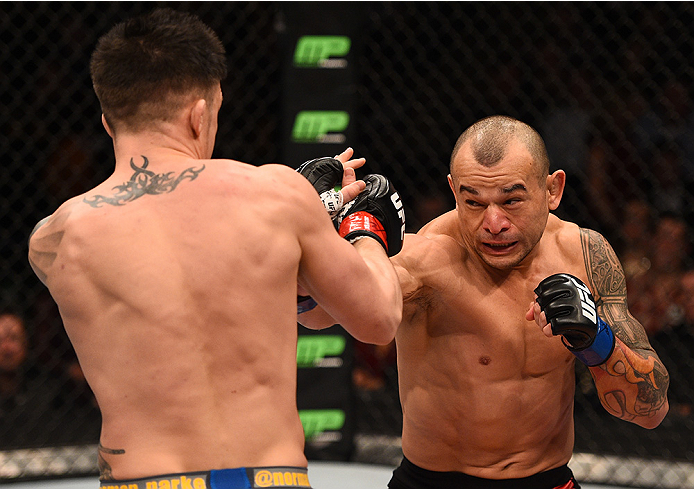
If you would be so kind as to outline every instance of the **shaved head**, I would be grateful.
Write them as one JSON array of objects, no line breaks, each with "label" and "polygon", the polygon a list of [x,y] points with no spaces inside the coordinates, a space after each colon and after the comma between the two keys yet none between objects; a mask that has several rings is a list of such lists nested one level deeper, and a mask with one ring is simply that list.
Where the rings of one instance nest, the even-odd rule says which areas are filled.
[{"label": "shaved head", "polygon": [[451,175],[453,168],[453,163],[461,147],[469,141],[473,157],[480,164],[487,167],[491,167],[500,161],[506,153],[509,143],[514,140],[520,141],[528,150],[538,168],[539,176],[543,180],[549,173],[549,160],[544,142],[539,134],[530,126],[522,122],[507,116],[491,116],[477,122],[464,131],[457,141],[451,154],[450,165]]}]

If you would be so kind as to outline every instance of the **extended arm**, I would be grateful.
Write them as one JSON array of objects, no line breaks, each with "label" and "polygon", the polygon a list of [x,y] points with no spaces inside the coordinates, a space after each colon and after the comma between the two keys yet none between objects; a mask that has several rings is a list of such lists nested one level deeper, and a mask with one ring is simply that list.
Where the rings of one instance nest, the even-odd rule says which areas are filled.
[{"label": "extended arm", "polygon": [[[360,167],[364,160],[346,160],[352,155],[351,148],[334,158],[321,158],[304,163],[298,170],[314,187],[321,197],[322,201],[341,237],[352,243],[368,267],[384,288],[391,287],[394,281],[399,292],[399,285],[392,266],[388,261],[383,262],[383,252],[390,256],[398,253],[402,246],[405,218],[399,196],[391,184],[385,177],[378,175],[367,175],[364,181],[356,181],[353,170],[355,161]],[[307,327],[315,329],[325,328],[340,322],[322,307],[318,306],[317,301],[311,296],[307,285],[300,280],[298,287],[298,322]],[[339,194],[332,187],[342,184]],[[401,298],[397,297],[397,307],[401,310]]]},{"label": "extended arm", "polygon": [[[365,162],[365,158],[351,159],[354,149],[349,148],[333,158],[327,157],[318,158],[304,162],[297,170],[312,184],[318,193],[325,208],[332,220],[342,209],[344,204],[353,200],[365,187],[365,182],[356,180],[355,169],[361,167]],[[322,329],[332,326],[336,321],[325,312],[316,302],[306,289],[299,283],[297,287],[297,307],[298,321],[305,326],[314,329]]]},{"label": "extended arm", "polygon": [[[303,196],[310,201],[311,212],[302,214],[298,236],[301,245],[302,253],[298,279],[300,295],[310,295],[321,307],[323,312],[318,308],[298,315],[310,317],[320,314],[325,314],[331,324],[338,323],[357,339],[365,343],[386,344],[392,340],[402,315],[402,296],[398,279],[386,253],[383,243],[369,237],[357,240],[352,245],[347,239],[351,233],[339,235],[314,192],[302,191]],[[310,190],[309,181],[303,180],[301,186]],[[366,195],[374,196],[375,188],[373,192],[366,191]]]}]

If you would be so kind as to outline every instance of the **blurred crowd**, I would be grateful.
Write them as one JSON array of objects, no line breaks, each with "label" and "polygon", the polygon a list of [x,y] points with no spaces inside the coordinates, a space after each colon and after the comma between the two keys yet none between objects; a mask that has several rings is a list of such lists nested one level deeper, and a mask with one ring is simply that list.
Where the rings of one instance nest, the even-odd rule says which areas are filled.
[{"label": "blurred crowd", "polygon": [[[638,24],[640,36],[625,36],[629,45],[614,58],[586,61],[579,56],[584,48],[592,57],[590,32],[579,16],[561,15],[569,6],[562,5],[531,49],[517,51],[507,44],[507,54],[482,51],[483,59],[467,58],[469,44],[449,42],[440,52],[430,50],[421,58],[404,57],[415,67],[410,74],[393,68],[398,77],[393,81],[382,68],[385,57],[366,60],[378,70],[359,95],[368,100],[374,96],[379,116],[364,117],[362,140],[385,134],[373,147],[384,147],[398,164],[411,160],[419,172],[413,174],[411,188],[401,188],[408,212],[408,232],[414,232],[431,219],[453,208],[445,177],[448,162],[438,152],[449,153],[456,135],[445,132],[464,128],[477,117],[503,112],[533,124],[544,138],[553,168],[567,171],[567,186],[558,216],[602,233],[614,247],[625,270],[630,311],[643,325],[670,374],[671,415],[694,419],[694,114],[692,70],[678,78],[679,50],[670,47],[654,55],[647,42],[669,30],[658,24],[658,16],[645,13]],[[0,185],[3,195],[23,194],[8,200],[13,206],[0,216],[3,230],[20,229],[6,238],[10,258],[4,256],[8,276],[24,274],[26,268],[24,227],[15,225],[31,206],[53,210],[60,202],[89,188],[110,172],[110,140],[103,134],[97,117],[83,118],[75,103],[90,104],[85,60],[76,55],[69,64],[62,55],[38,70],[30,63],[32,72],[42,73],[33,83],[28,105],[19,104],[4,132],[18,149],[19,161],[30,160],[35,166],[0,165]],[[98,408],[79,367],[50,295],[36,282],[42,292],[17,299],[15,290],[0,297],[0,449],[97,442],[100,422]],[[360,399],[379,407],[362,410],[375,431],[397,420],[399,410],[395,344],[378,346],[355,343],[353,382]],[[232,133],[251,134],[263,140],[257,146],[270,149],[279,144],[276,132],[256,130],[243,112],[240,126],[220,120],[219,146],[227,150]],[[85,50],[80,28],[71,27],[80,17],[68,16],[60,25],[60,43],[68,54]],[[421,87],[417,75],[425,74],[426,89],[398,105],[389,90],[403,90]],[[463,64],[488,63],[470,74],[454,73],[459,57]],[[408,167],[393,165],[382,172],[404,182],[402,174]],[[265,103],[261,103],[259,119],[272,126]],[[43,112],[53,103],[59,116],[53,120]],[[450,67],[451,77],[437,75],[438,66]],[[383,39],[364,54],[372,55],[389,40]],[[403,31],[404,45],[414,38],[410,31]],[[412,28],[429,27],[417,17]],[[392,419],[374,418],[389,409]],[[14,81],[23,87],[27,82],[22,75]],[[377,90],[382,84],[388,89],[388,96]],[[406,7],[384,3],[383,9]],[[242,136],[238,147],[250,146]],[[606,66],[613,72],[596,74]],[[469,35],[481,37],[471,26]],[[249,98],[261,96],[249,90]],[[17,310],[18,303],[31,305]]]},{"label": "blurred crowd", "polygon": [[[603,233],[613,245],[624,267],[631,313],[643,324],[653,345],[667,367],[671,375],[670,397],[672,416],[694,416],[694,251],[692,237],[692,218],[694,214],[694,104],[683,87],[673,83],[665,87],[659,110],[643,110],[638,117],[624,118],[625,128],[602,127],[590,117],[581,115],[581,90],[577,86],[571,107],[552,111],[541,128],[553,165],[566,170],[569,178],[565,199],[559,210],[559,216]],[[16,310],[6,301],[0,313],[0,448],[97,442],[100,421],[98,409],[64,331],[55,305],[46,291],[36,298],[28,316]],[[353,384],[362,397],[391,410],[399,410],[395,345],[375,346],[356,342]],[[414,232],[425,223],[451,208],[449,196],[432,194],[417,200],[409,217],[409,231]],[[74,167],[83,168],[87,159],[81,145],[59,147],[49,160],[51,171],[75,174]],[[70,190],[74,193],[80,192],[78,181]],[[612,117],[612,124],[621,120]]]},{"label": "blurred crowd", "polygon": [[97,443],[100,426],[100,415],[94,397],[85,380],[73,351],[68,342],[56,311],[52,311],[29,335],[26,319],[23,313],[11,306],[0,306],[0,449],[32,448],[37,447]]}]

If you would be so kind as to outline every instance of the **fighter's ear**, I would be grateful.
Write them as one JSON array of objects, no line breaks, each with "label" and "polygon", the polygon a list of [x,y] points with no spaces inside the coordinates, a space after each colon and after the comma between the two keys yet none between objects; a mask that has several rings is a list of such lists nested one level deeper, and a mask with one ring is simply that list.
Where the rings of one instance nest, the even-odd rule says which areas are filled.
[{"label": "fighter's ear", "polygon": [[448,174],[447,178],[448,180],[449,186],[454,195],[456,206],[457,208],[457,196],[455,188],[455,185],[452,177],[451,174]]},{"label": "fighter's ear", "polygon": [[106,119],[104,114],[102,112],[101,120],[104,127],[109,136],[113,139],[113,134],[112,130],[109,125]]},{"label": "fighter's ear", "polygon": [[201,98],[196,101],[193,105],[190,110],[189,118],[189,122],[194,135],[197,139],[202,133],[205,117],[205,113],[207,109],[207,103],[205,99]]},{"label": "fighter's ear", "polygon": [[548,202],[550,210],[556,210],[558,207],[562,197],[566,181],[566,173],[562,170],[557,170],[547,177],[547,182]]}]

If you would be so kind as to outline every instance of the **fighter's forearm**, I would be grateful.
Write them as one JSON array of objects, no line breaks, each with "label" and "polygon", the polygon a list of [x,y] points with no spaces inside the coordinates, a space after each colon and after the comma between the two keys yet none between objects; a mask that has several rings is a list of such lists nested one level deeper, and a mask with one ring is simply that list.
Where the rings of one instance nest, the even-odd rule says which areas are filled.
[{"label": "fighter's forearm", "polygon": [[[353,243],[354,247],[361,256],[369,271],[362,276],[364,286],[352,292],[359,292],[360,300],[355,301],[356,304],[367,302],[368,307],[358,309],[363,313],[355,315],[353,312],[347,323],[339,323],[353,336],[362,342],[374,344],[387,344],[392,341],[402,318],[402,293],[399,281],[392,264],[386,255],[381,245],[375,240],[369,237],[363,237]],[[311,329],[323,329],[338,323],[331,315],[317,304],[309,310],[302,311],[300,307],[297,316],[297,321],[302,325]],[[309,292],[300,285],[297,289],[300,296]],[[351,300],[351,295],[346,293],[345,298],[346,303]]]},{"label": "fighter's forearm", "polygon": [[318,305],[312,309],[297,315],[297,322],[307,328],[317,330],[327,328],[337,323],[333,318]]},{"label": "fighter's forearm", "polygon": [[589,368],[595,381],[601,403],[608,412],[621,419],[632,422],[646,428],[655,428],[662,420],[668,412],[667,390],[669,385],[669,375],[657,356],[651,350],[632,350],[617,337],[615,347],[612,354],[604,364]]}]

